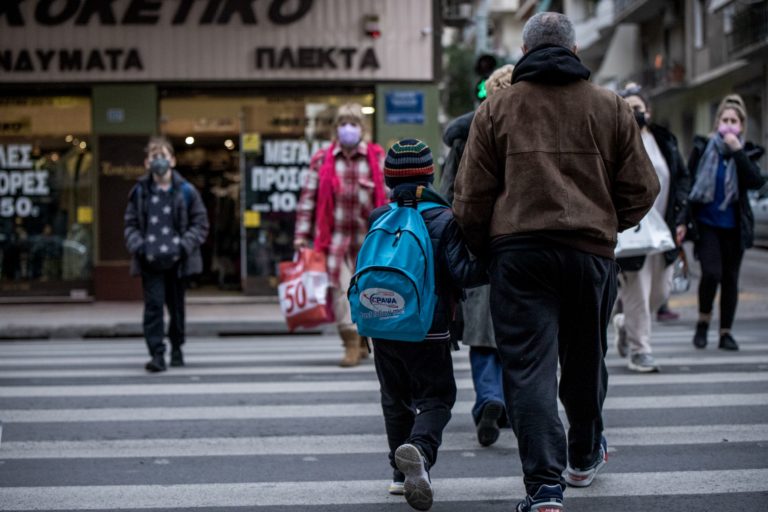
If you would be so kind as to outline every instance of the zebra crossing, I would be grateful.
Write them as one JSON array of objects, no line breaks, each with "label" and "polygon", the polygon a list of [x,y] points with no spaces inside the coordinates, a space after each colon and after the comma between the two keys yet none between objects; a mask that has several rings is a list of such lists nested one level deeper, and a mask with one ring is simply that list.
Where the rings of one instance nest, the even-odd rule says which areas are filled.
[{"label": "zebra crossing", "polygon": [[[350,370],[336,367],[341,351],[337,339],[329,336],[277,336],[271,337],[190,339],[185,350],[188,366],[153,375],[144,373],[145,351],[141,340],[23,341],[0,343],[0,511],[51,510],[236,510],[379,511],[410,510],[402,498],[385,492],[391,473],[372,360]],[[605,414],[610,462],[591,488],[566,491],[566,511],[729,510],[765,510],[768,483],[768,321],[740,325],[738,339],[743,349],[736,353],[719,352],[713,339],[708,350],[693,350],[689,326],[658,326],[652,344],[663,373],[639,376],[626,369],[626,362],[611,350],[607,358],[611,379]],[[454,353],[458,397],[433,474],[436,511],[509,511],[524,492],[515,439],[508,429],[490,449],[478,446],[469,412],[473,399],[467,349]]]}]

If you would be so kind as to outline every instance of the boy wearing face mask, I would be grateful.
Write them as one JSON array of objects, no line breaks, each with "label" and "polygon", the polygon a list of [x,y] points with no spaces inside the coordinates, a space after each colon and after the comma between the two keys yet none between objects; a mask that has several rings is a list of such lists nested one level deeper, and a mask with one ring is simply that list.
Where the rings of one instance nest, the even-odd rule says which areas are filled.
[{"label": "boy wearing face mask", "polygon": [[206,209],[197,190],[174,169],[176,162],[172,145],[165,137],[152,137],[149,141],[144,165],[148,172],[132,189],[124,217],[125,225],[124,235],[127,249],[132,255],[131,274],[142,278],[144,306],[143,325],[145,338],[151,359],[144,365],[148,372],[166,371],[163,316],[163,304],[168,308],[170,320],[168,334],[171,346],[170,366],[184,366],[184,361],[181,347],[184,343],[185,293],[186,277],[202,271],[201,244],[205,241],[209,226]]},{"label": "boy wearing face mask", "polygon": [[335,138],[330,146],[317,152],[313,157],[310,164],[311,172],[307,173],[297,208],[294,246],[297,251],[314,243],[314,249],[325,252],[327,256],[327,268],[332,288],[334,312],[338,331],[346,352],[340,364],[343,368],[357,365],[361,358],[368,355],[367,343],[359,335],[352,321],[346,294],[350,278],[354,272],[357,255],[368,230],[368,217],[375,208],[388,202],[382,171],[384,152],[380,145],[364,141],[362,106],[352,103],[339,106],[334,123]]}]

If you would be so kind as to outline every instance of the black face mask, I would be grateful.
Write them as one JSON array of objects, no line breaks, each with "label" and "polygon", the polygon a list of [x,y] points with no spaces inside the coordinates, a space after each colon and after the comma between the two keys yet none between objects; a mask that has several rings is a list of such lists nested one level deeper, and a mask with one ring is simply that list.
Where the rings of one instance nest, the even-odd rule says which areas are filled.
[{"label": "black face mask", "polygon": [[169,160],[162,156],[151,159],[150,165],[150,171],[154,174],[160,177],[164,176],[170,169],[170,164]]},{"label": "black face mask", "polygon": [[640,128],[647,126],[647,124],[646,113],[642,112],[634,111],[634,116],[637,123]]}]

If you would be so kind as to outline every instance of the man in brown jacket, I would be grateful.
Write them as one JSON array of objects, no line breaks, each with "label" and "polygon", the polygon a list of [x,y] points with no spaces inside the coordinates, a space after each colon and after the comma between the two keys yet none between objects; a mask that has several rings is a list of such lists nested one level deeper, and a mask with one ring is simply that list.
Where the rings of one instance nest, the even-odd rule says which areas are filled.
[{"label": "man in brown jacket", "polygon": [[[587,81],[591,72],[576,58],[573,26],[566,16],[555,13],[539,13],[528,21],[523,31],[524,57],[516,64],[511,86],[481,104],[475,115],[456,181],[454,204],[456,218],[475,254],[490,254],[491,309],[497,343],[504,368],[505,401],[519,446],[527,495],[516,511],[561,511],[565,484],[588,487],[606,460],[607,446],[603,434],[602,409],[607,387],[607,373],[604,362],[607,323],[616,295],[617,266],[613,257],[618,232],[636,225],[651,207],[659,190],[658,179],[645,151],[631,109],[620,97]],[[561,367],[560,394],[570,425],[567,444],[564,429],[558,415],[558,357]]]}]

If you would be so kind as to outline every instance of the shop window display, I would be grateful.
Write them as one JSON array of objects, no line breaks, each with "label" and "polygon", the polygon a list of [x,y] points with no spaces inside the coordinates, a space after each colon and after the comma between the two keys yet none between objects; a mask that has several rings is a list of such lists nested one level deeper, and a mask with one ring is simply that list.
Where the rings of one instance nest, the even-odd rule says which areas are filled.
[{"label": "shop window display", "polygon": [[203,249],[205,271],[196,284],[203,287],[213,285],[221,289],[243,289],[247,294],[272,295],[276,293],[278,262],[292,258],[295,212],[303,177],[313,153],[330,142],[335,111],[339,105],[352,101],[367,106],[366,133],[373,133],[374,96],[369,92],[345,92],[322,94],[288,94],[267,92],[246,96],[200,96],[166,93],[161,103],[161,132],[172,139],[177,150],[178,170],[200,190],[210,216],[211,234]]},{"label": "shop window display", "polygon": [[[0,296],[33,295],[87,295],[90,287],[93,249],[92,226],[93,218],[92,199],[93,159],[88,136],[73,134],[45,135],[46,128],[54,125],[55,120],[48,119],[35,125],[37,118],[54,115],[62,122],[73,102],[60,102],[50,99],[16,100],[5,99],[0,120],[5,128],[0,138]],[[74,101],[78,117],[84,103]],[[22,120],[16,126],[5,118]],[[28,135],[36,129],[44,133],[36,136]]]}]

